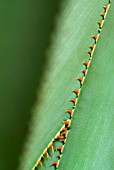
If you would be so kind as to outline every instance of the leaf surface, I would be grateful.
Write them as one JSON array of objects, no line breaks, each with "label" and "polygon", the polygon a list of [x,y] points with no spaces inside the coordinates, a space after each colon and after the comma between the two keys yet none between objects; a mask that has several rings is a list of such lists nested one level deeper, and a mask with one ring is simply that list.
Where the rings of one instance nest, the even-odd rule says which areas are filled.
[{"label": "leaf surface", "polygon": [[[91,37],[97,32],[98,28],[97,22],[100,18],[100,13],[103,11],[102,6],[107,3],[105,0],[99,1],[82,1],[73,0],[71,1],[63,1],[61,5],[61,11],[57,19],[57,26],[52,41],[52,46],[48,51],[49,63],[48,68],[46,68],[44,80],[42,84],[42,91],[38,91],[40,94],[40,103],[34,108],[33,115],[33,119],[30,125],[31,133],[25,149],[26,153],[24,153],[23,159],[20,170],[27,170],[32,168],[43,151],[48,144],[58,131],[62,125],[62,121],[66,119],[69,116],[64,112],[68,109],[71,109],[72,105],[69,101],[73,97],[72,90],[79,88],[79,84],[76,80],[76,78],[83,74],[80,72],[83,68],[82,64],[88,57],[87,52],[88,48],[92,42]],[[69,158],[72,156],[68,153],[76,153],[75,143],[73,145],[72,142],[75,142],[75,139],[76,138],[71,138],[71,134],[74,137],[74,130],[76,134],[75,123],[77,126],[75,119],[76,116],[74,116],[71,132],[70,132],[67,143],[65,147],[64,156],[61,161],[60,168],[63,169],[63,167],[71,169],[76,165],[76,159],[74,163],[74,156],[70,162]],[[83,104],[84,103],[80,104],[81,101],[85,103],[86,99],[83,99],[81,94],[76,113],[79,107],[81,108],[85,108]],[[50,167],[50,161],[49,164],[47,163],[46,169],[53,169],[53,167]],[[88,95],[88,93],[85,93],[87,98],[91,100],[91,96]],[[93,81],[87,83],[86,88],[90,85]],[[84,130],[79,126],[82,132]],[[97,70],[97,66],[95,63],[95,67]],[[71,146],[72,148],[72,152],[70,152]],[[41,167],[41,169],[45,169],[45,167]],[[100,82],[93,82],[97,84]],[[79,119],[84,121],[86,119]],[[90,128],[91,132],[92,133],[91,126]],[[84,159],[83,155],[81,159]],[[83,145],[83,140],[81,144]],[[84,84],[83,90],[85,86]]]},{"label": "leaf surface", "polygon": [[69,134],[60,165],[59,170],[63,170],[63,169],[67,170],[72,169],[79,170],[77,169],[84,170],[110,170],[114,169],[114,135],[113,131],[114,127],[114,92],[113,88],[114,82],[114,75],[113,77],[114,69],[114,50],[113,46],[114,42],[114,35],[112,29],[114,26],[113,17],[114,19],[114,2],[112,2],[111,6],[109,11],[100,36],[93,58],[91,65],[90,65],[88,73],[82,88],[82,92],[79,99],[76,110],[75,111],[74,116]]}]

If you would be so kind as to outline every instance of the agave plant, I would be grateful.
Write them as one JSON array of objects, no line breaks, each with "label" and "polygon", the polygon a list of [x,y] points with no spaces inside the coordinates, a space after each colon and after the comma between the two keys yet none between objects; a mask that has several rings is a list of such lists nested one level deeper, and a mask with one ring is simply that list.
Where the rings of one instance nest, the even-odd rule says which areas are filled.
[{"label": "agave plant", "polygon": [[[113,37],[113,33],[111,34],[110,28],[114,28],[111,20],[113,13],[113,5],[110,0],[106,5],[103,0],[99,2],[95,1],[91,1],[82,2],[72,1],[67,3],[57,23],[57,30],[53,38],[52,44],[53,44],[49,50],[50,60],[49,70],[45,74],[46,80],[44,79],[43,87],[40,98],[41,102],[40,105],[36,105],[34,110],[32,124],[30,125],[31,129],[31,134],[28,141],[26,151],[21,165],[21,169],[30,169],[34,170],[39,169],[66,169],[70,170],[75,169],[114,169],[113,152],[113,138],[114,136],[112,130],[114,126],[113,123],[113,79],[113,45],[112,41]],[[87,45],[89,48],[88,55],[86,55]],[[93,33],[93,42],[90,38]],[[98,23],[98,27],[96,30],[96,21]],[[73,89],[74,94],[70,93]],[[101,10],[101,19],[99,14]],[[101,9],[103,5],[104,11]]]},{"label": "agave plant", "polygon": [[79,1],[75,0],[67,1],[69,0],[61,2],[60,6],[60,10],[56,19],[56,28],[52,35],[51,45],[47,51],[48,65],[45,69],[41,86],[43,87],[37,91],[39,100],[34,104],[32,111],[32,119],[29,124],[29,133],[21,156],[19,170],[56,170],[54,169],[63,170],[110,170],[114,169],[114,132],[113,134],[114,124],[113,122],[114,118],[114,92],[113,88],[114,78],[113,74],[114,70],[113,62],[114,64],[114,50],[113,46],[114,42],[114,34],[112,30],[114,26],[113,18],[114,14],[114,2],[110,0],[109,1],[105,0],[98,1],[82,0]]}]

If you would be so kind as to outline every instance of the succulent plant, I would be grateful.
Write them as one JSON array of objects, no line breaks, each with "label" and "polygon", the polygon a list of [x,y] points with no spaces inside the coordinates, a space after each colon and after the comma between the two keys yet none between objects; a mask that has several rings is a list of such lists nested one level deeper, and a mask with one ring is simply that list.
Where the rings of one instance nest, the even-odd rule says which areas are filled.
[{"label": "succulent plant", "polygon": [[99,1],[91,0],[79,0],[81,1],[73,0],[64,0],[61,1],[55,24],[55,28],[52,34],[51,44],[46,53],[47,66],[45,65],[43,77],[37,92],[38,99],[32,107],[32,118],[29,122],[29,130],[27,138],[24,145],[20,160],[19,170],[97,170],[110,170],[114,169],[114,135],[113,131],[114,127],[114,89],[113,91],[114,77],[113,75],[114,71],[114,31],[113,33],[114,24],[113,20],[114,14],[114,2],[110,0],[103,0]]}]

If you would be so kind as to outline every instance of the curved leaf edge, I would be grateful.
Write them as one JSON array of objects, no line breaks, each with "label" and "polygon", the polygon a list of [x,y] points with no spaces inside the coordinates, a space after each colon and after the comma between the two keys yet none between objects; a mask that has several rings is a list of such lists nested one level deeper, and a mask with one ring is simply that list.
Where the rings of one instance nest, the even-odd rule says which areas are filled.
[{"label": "curved leaf edge", "polygon": [[[54,166],[56,170],[57,169],[58,169],[60,162],[61,158],[65,145],[69,131],[71,124],[74,111],[76,108],[80,95],[81,92],[83,87],[83,84],[85,80],[86,76],[88,72],[88,70],[92,61],[93,55],[97,45],[97,43],[99,39],[100,34],[102,30],[103,25],[105,21],[107,14],[111,4],[112,0],[109,0],[109,1],[108,5],[104,6],[103,5],[104,11],[101,15],[102,18],[103,19],[97,22],[99,26],[98,30],[98,34],[97,34],[92,37],[94,41],[94,42],[89,48],[91,49],[88,52],[89,56],[89,60],[84,62],[83,64],[85,67],[85,69],[81,71],[83,74],[83,76],[76,79],[80,82],[80,88],[72,91],[73,92],[77,95],[76,96],[75,98],[70,100],[73,104],[72,110],[68,110],[66,111],[69,115],[69,119],[65,120],[62,126],[58,132],[56,134],[51,141],[46,147],[42,153],[41,155],[36,162],[37,163],[33,166],[32,170],[36,170],[38,167],[43,165],[43,162],[45,158],[45,154],[47,158],[50,156],[49,151],[50,148],[53,153],[59,150],[58,161],[52,163],[51,166]],[[54,148],[54,143],[59,141],[61,142],[61,146]]]}]

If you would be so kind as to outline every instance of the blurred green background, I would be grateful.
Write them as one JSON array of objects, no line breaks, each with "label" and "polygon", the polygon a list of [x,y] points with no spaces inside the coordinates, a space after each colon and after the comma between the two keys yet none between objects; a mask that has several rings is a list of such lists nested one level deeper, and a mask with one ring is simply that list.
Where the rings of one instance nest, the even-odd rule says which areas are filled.
[{"label": "blurred green background", "polygon": [[55,0],[55,1],[51,0],[47,1],[41,0],[5,0],[0,2],[0,170],[14,170],[18,165],[18,160],[26,137],[27,131],[27,124],[31,116],[31,108],[35,101],[36,94],[36,90],[40,87],[39,84],[43,75],[43,69],[45,64],[47,60],[45,56],[45,52],[50,43],[50,36],[53,31],[54,27],[54,20],[59,8],[59,1]]}]

